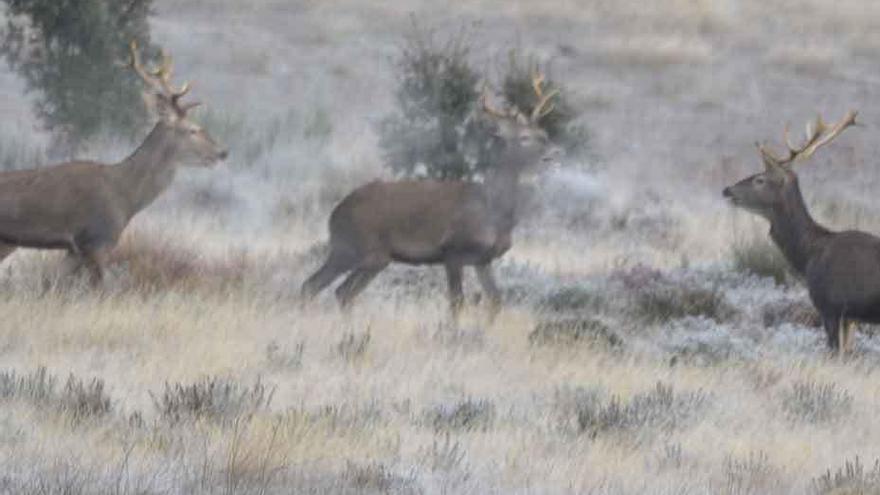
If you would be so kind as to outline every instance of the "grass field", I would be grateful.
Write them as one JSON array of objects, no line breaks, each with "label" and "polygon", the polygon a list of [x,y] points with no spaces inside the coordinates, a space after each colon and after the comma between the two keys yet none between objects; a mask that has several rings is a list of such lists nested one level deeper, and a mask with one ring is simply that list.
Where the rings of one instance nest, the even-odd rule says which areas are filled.
[{"label": "grass field", "polygon": [[[197,116],[233,155],[216,170],[183,170],[169,192],[132,222],[115,254],[106,290],[92,291],[84,280],[63,278],[61,254],[21,250],[0,265],[0,494],[529,493],[660,494],[880,493],[880,340],[868,326],[859,330],[854,357],[830,357],[805,290],[766,240],[766,225],[720,200],[722,187],[760,169],[754,141],[779,142],[785,122],[801,123],[821,110],[830,121],[855,107],[866,127],[852,130],[802,167],[801,184],[815,217],[828,225],[880,232],[878,153],[880,6],[866,0],[733,1],[727,0],[469,2],[161,0],[152,23],[154,39],[174,53],[178,75],[195,81],[194,93],[209,106]],[[338,311],[330,291],[306,308],[296,301],[300,282],[321,263],[328,214],[335,202],[356,185],[385,175],[374,127],[393,105],[393,57],[412,14],[442,30],[475,22],[476,58],[489,67],[503,61],[510,45],[535,53],[574,91],[591,138],[588,154],[536,179],[511,251],[497,265],[506,307],[492,324],[478,302],[475,277],[465,279],[470,304],[458,326],[448,320],[442,269],[393,267],[380,275],[348,314]],[[46,137],[37,130],[21,82],[5,69],[0,76],[0,166],[23,168],[45,161]],[[87,153],[111,161],[126,155],[127,144],[100,142]]]}]

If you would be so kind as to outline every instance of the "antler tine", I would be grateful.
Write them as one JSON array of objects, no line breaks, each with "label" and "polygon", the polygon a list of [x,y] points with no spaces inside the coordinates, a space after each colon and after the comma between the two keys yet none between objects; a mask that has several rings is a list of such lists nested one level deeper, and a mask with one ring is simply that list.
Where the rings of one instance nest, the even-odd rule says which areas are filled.
[{"label": "antler tine", "polygon": [[763,145],[758,146],[761,153],[764,157],[778,164],[783,165],[811,157],[817,149],[827,144],[839,135],[848,127],[856,124],[855,119],[857,115],[857,111],[849,111],[842,120],[830,128],[820,115],[813,121],[807,123],[804,143],[798,147],[792,144],[790,137],[790,126],[786,124],[783,135],[785,145],[788,151],[788,156],[782,160]]},{"label": "antler tine", "polygon": [[188,111],[200,104],[198,103],[181,104],[180,100],[189,92],[191,86],[188,82],[183,84],[179,89],[175,89],[171,81],[173,73],[173,64],[171,56],[163,50],[161,55],[162,61],[156,69],[152,71],[147,70],[141,62],[137,47],[137,42],[133,40],[130,44],[131,59],[129,64],[144,81],[167,98],[168,98],[175,111],[181,116],[185,116]]},{"label": "antler tine", "polygon": [[143,67],[138,50],[138,46],[136,41],[132,40],[130,44],[130,56],[129,67],[133,69],[147,84],[158,90],[164,90],[165,88],[157,74],[152,73]]},{"label": "antler tine", "polygon": [[512,117],[509,113],[500,111],[497,109],[492,107],[488,100],[488,84],[484,83],[480,99],[483,110],[490,115],[499,118],[510,118]]},{"label": "antler tine", "polygon": [[825,134],[828,127],[823,121],[821,116],[817,117],[816,124],[816,128],[814,131],[815,138],[808,141],[807,145],[803,149],[795,158],[808,158],[814,154],[817,149],[827,144],[833,140],[847,128],[856,124],[857,111],[850,110],[838,123],[831,127],[829,132]]},{"label": "antler tine", "polygon": [[544,95],[543,86],[546,79],[545,75],[539,72],[536,66],[532,70],[532,86],[538,100],[533,109],[529,120],[535,121],[539,120],[552,112],[555,108],[555,104],[551,105],[547,107],[548,102],[554,97],[559,94],[559,90],[555,89]]}]

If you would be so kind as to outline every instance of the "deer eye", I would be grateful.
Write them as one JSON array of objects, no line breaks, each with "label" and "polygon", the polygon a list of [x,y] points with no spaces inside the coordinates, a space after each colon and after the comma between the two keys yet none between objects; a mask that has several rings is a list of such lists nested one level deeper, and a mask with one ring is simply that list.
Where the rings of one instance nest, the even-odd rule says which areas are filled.
[{"label": "deer eye", "polygon": [[765,178],[761,176],[757,176],[753,180],[754,185],[759,186],[764,186],[766,182]]}]

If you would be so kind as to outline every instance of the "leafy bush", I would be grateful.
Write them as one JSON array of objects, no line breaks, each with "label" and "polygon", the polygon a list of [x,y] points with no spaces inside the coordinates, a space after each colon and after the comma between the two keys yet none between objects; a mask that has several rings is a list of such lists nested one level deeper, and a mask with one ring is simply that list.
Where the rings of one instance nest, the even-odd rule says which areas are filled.
[{"label": "leafy bush", "polygon": [[23,77],[29,91],[36,93],[35,111],[46,127],[54,132],[58,143],[72,149],[86,139],[106,130],[129,135],[139,129],[146,120],[136,76],[117,62],[125,59],[130,41],[135,40],[151,54],[157,51],[150,46],[148,18],[152,10],[152,0],[134,0],[123,2],[112,0],[82,0],[71,2],[52,0],[4,0],[7,10],[5,37],[0,51],[11,67]]},{"label": "leafy bush", "polygon": [[[408,177],[428,177],[440,179],[472,179],[491,166],[496,150],[491,145],[491,126],[485,119],[474,118],[480,95],[477,84],[490,78],[474,67],[471,58],[472,41],[468,29],[464,28],[447,40],[440,42],[434,30],[424,28],[414,21],[396,61],[398,84],[396,92],[397,110],[382,120],[379,127],[380,143],[386,163],[395,174]],[[546,91],[560,90],[560,96],[554,99],[555,111],[541,120],[541,124],[553,141],[571,151],[579,151],[587,145],[585,128],[570,125],[578,113],[561,84],[549,77],[545,83]],[[508,103],[526,113],[530,112],[538,101],[532,86],[531,72],[538,64],[532,59],[524,61],[512,50],[510,60],[502,79],[502,94]]]}]

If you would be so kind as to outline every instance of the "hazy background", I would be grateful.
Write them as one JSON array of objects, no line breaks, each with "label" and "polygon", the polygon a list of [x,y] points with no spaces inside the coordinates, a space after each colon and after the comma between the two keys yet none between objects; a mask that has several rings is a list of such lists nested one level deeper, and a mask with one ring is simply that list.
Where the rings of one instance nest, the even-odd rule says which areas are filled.
[{"label": "hazy background", "polygon": [[[856,359],[844,363],[826,357],[823,333],[802,318],[785,316],[807,303],[805,289],[733,271],[733,242],[765,239],[767,224],[722,202],[721,188],[761,169],[755,141],[779,144],[786,121],[797,131],[819,111],[829,122],[856,108],[865,126],[850,130],[799,168],[803,192],[816,218],[834,228],[859,227],[880,233],[876,134],[880,121],[880,3],[867,0],[464,1],[460,2],[161,0],[151,24],[153,39],[174,56],[177,78],[194,82],[193,97],[208,104],[196,116],[233,155],[214,170],[182,170],[171,190],[130,224],[131,238],[191,254],[206,270],[242,256],[246,280],[232,291],[172,286],[165,291],[131,294],[124,290],[133,268],[121,262],[115,269],[109,298],[44,291],[38,272],[56,258],[22,251],[4,265],[3,289],[14,295],[2,302],[9,328],[0,341],[3,362],[23,373],[45,364],[53,374],[103,378],[118,412],[115,422],[74,428],[25,404],[0,410],[0,460],[17,469],[9,487],[60,470],[86,474],[83,493],[101,493],[100,483],[124,471],[126,494],[143,485],[158,493],[211,493],[233,471],[228,457],[239,440],[303,489],[419,493],[805,493],[826,470],[836,470],[858,456],[871,467],[880,437],[880,338],[860,331]],[[498,265],[508,310],[491,326],[475,310],[457,330],[448,327],[441,269],[392,267],[367,289],[351,317],[341,317],[329,295],[303,310],[292,299],[303,279],[318,266],[330,210],[350,189],[387,173],[377,144],[376,125],[393,107],[394,59],[413,16],[446,35],[471,25],[475,61],[487,68],[501,67],[511,46],[533,54],[572,92],[590,136],[588,152],[537,178],[512,250]],[[207,375],[251,384],[258,377],[277,388],[272,405],[240,430],[200,423],[188,429],[157,423],[151,396],[169,382],[193,383]],[[622,433],[572,433],[573,411],[649,394],[659,380],[674,387],[683,406],[664,405],[680,426],[622,423]],[[0,67],[1,152],[39,156],[46,145],[17,77]],[[624,340],[624,347],[568,344],[541,346],[539,325],[563,314],[552,298],[569,289],[577,291],[573,316]],[[709,297],[707,309],[658,321],[646,313],[641,285]],[[126,156],[132,145],[101,141],[87,150],[88,157],[113,161]],[[476,428],[425,426],[432,414],[454,424],[462,404],[478,418]],[[196,479],[176,470],[181,461],[216,466],[197,487],[177,481]],[[808,413],[791,420],[788,407],[805,395]],[[129,427],[125,415],[142,412],[148,427]],[[134,452],[130,468],[114,470],[130,445]],[[186,442],[204,443],[205,453],[183,452]],[[705,407],[688,403],[690,393],[705,393]],[[271,427],[277,419],[285,428],[277,444]],[[863,469],[863,479],[880,479],[880,470]],[[266,482],[233,493],[260,493]],[[814,419],[816,409],[836,419]]]}]

